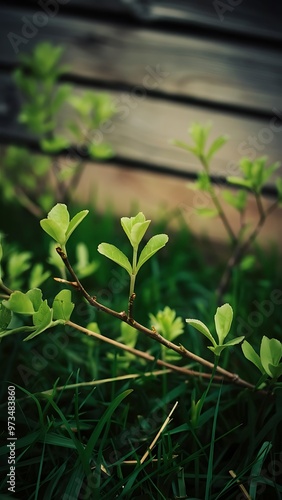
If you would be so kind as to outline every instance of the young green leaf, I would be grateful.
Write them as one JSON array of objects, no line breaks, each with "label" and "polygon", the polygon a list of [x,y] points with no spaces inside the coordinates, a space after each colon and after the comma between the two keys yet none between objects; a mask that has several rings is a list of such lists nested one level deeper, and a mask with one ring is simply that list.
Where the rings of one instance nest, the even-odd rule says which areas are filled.
[{"label": "young green leaf", "polygon": [[208,346],[209,349],[214,352],[215,355],[219,356],[224,349],[238,344],[243,341],[245,337],[244,336],[240,336],[240,337],[235,338],[221,345],[218,345],[215,347]]},{"label": "young green leaf", "polygon": [[41,140],[40,143],[41,149],[46,153],[52,153],[50,154],[58,153],[63,150],[67,148],[70,144],[68,140],[66,138],[59,136],[58,136],[48,139],[46,138]]},{"label": "young green leaf", "polygon": [[74,308],[74,304],[71,301],[71,294],[70,290],[61,290],[56,296],[53,302],[53,318],[56,320],[62,320],[67,321],[69,320],[71,315]]},{"label": "young green leaf", "polygon": [[153,314],[149,314],[150,318],[151,324],[153,324],[157,331],[162,335],[168,340],[173,341],[177,337],[183,333],[184,327],[183,322],[181,317],[176,317],[176,311],[171,309],[170,307],[166,306],[163,310],[159,311],[155,317]]},{"label": "young green leaf", "polygon": [[69,223],[66,232],[66,243],[73,232],[76,228],[82,221],[87,215],[89,212],[89,210],[82,210],[73,217]]},{"label": "young green leaf", "polygon": [[230,329],[232,322],[233,316],[233,312],[232,307],[228,304],[227,303],[219,307],[218,307],[214,318],[215,322],[216,330],[218,337],[220,346],[221,345],[222,345],[224,341],[230,330]]},{"label": "young green leaf", "polygon": [[11,311],[2,304],[0,304],[0,331],[5,331],[9,324],[12,316]]},{"label": "young green leaf", "polygon": [[33,316],[33,320],[34,326],[38,327],[42,327],[43,326],[48,325],[51,323],[53,314],[52,310],[48,305],[47,300],[45,299],[40,306],[37,312],[35,312]]},{"label": "young green leaf", "polygon": [[151,221],[150,220],[146,220],[148,221],[136,223],[132,228],[131,233],[131,240],[133,247],[137,248],[146,232]]},{"label": "young green leaf", "polygon": [[168,236],[165,234],[160,234],[152,237],[145,246],[142,251],[139,258],[136,269],[136,272],[138,272],[142,265],[150,258],[159,250],[166,245],[166,244],[168,240]]},{"label": "young green leaf", "polygon": [[243,212],[246,206],[247,198],[247,192],[243,190],[239,190],[236,194],[233,194],[229,191],[226,190],[222,192],[223,196],[223,197],[228,204],[232,206],[237,210],[240,212]]},{"label": "young green leaf", "polygon": [[47,218],[57,223],[64,233],[66,232],[69,224],[69,213],[66,205],[65,204],[57,203],[50,211],[48,214]]},{"label": "young green leaf", "polygon": [[197,156],[198,152],[197,148],[193,146],[190,146],[182,141],[174,139],[174,140],[171,141],[171,145],[172,144],[180,148],[190,152],[196,156]]},{"label": "young green leaf", "polygon": [[188,130],[189,135],[191,136],[195,144],[197,152],[197,156],[202,157],[206,156],[204,151],[207,139],[209,135],[211,127],[211,124],[208,124],[205,126],[198,123],[193,123],[191,127]]},{"label": "young green leaf", "polygon": [[193,327],[199,331],[210,340],[210,341],[213,345],[215,348],[217,346],[216,342],[208,328],[204,323],[199,320],[195,319],[186,319],[186,322]]},{"label": "young green leaf", "polygon": [[228,141],[228,136],[226,135],[222,135],[224,136],[220,136],[214,140],[207,153],[206,154],[206,158],[208,162],[209,162],[216,152]]},{"label": "young green leaf", "polygon": [[262,365],[266,373],[271,377],[275,377],[275,372],[274,368],[278,366],[282,355],[282,343],[278,340],[273,338],[271,339],[265,336],[263,336],[260,349],[260,357]]},{"label": "young green leaf", "polygon": [[34,325],[37,329],[24,339],[24,341],[27,341],[32,339],[36,336],[43,332],[47,329],[53,326],[55,326],[53,321],[52,320],[53,311],[52,310],[48,305],[47,300],[44,300],[41,305],[39,309],[33,316],[33,321]]},{"label": "young green leaf", "polygon": [[5,307],[12,311],[16,313],[30,315],[34,314],[35,310],[32,302],[30,298],[25,294],[20,291],[15,291],[10,295],[9,299],[2,302]]},{"label": "young green leaf", "polygon": [[197,214],[201,216],[210,217],[210,218],[218,216],[218,210],[216,209],[208,208],[204,207],[202,208],[196,208],[196,210]]},{"label": "young green leaf", "polygon": [[264,374],[266,373],[263,367],[259,356],[255,351],[253,347],[245,340],[242,345],[242,350],[245,357],[247,359],[253,363],[260,371],[263,375]]},{"label": "young green leaf", "polygon": [[41,226],[45,232],[51,236],[59,245],[63,247],[66,242],[66,232],[68,228],[69,224],[69,214],[66,205],[58,203],[51,210],[48,214],[46,219],[40,221]]},{"label": "young green leaf", "polygon": [[112,260],[118,264],[125,269],[131,276],[132,272],[132,267],[128,259],[125,254],[116,247],[113,245],[106,243],[101,243],[98,247],[98,252]]},{"label": "young green leaf", "polygon": [[234,176],[228,176],[227,178],[227,182],[228,182],[231,184],[242,186],[249,189],[252,189],[253,187],[252,181],[240,177]]},{"label": "young green leaf", "polygon": [[41,228],[62,247],[65,245],[65,233],[62,229],[55,221],[46,219],[44,219],[40,221]]},{"label": "young green leaf", "polygon": [[47,271],[44,272],[44,268],[42,263],[37,263],[32,267],[29,278],[29,286],[31,289],[39,287],[42,283],[48,279],[51,273]]},{"label": "young green leaf", "polygon": [[42,303],[42,292],[41,290],[37,288],[33,288],[26,293],[26,296],[31,300],[35,312],[38,311],[39,308]]},{"label": "young green leaf", "polygon": [[114,153],[113,149],[111,145],[107,143],[96,144],[92,143],[88,148],[88,151],[90,156],[95,159],[105,160],[113,157]]},{"label": "young green leaf", "polygon": [[129,218],[127,217],[122,217],[121,220],[121,224],[123,229],[127,236],[130,241],[131,245],[134,246],[134,242],[132,240],[132,231],[135,225],[145,223],[146,221],[144,214],[140,212],[134,217]]}]

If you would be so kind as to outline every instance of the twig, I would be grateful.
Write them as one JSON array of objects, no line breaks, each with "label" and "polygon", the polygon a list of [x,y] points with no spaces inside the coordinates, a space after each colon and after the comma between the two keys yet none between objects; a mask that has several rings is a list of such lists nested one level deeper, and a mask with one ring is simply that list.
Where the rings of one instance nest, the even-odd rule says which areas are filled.
[{"label": "twig", "polygon": [[[139,331],[168,348],[173,350],[182,356],[188,358],[205,366],[212,370],[214,369],[214,364],[188,350],[182,346],[179,346],[162,337],[155,329],[150,329],[139,323],[131,318],[124,312],[126,311],[118,312],[107,307],[97,301],[95,297],[91,297],[80,282],[73,269],[66,255],[60,247],[57,247],[56,249],[74,280],[77,284],[77,287],[88,302],[97,309],[102,311],[132,326],[134,323],[134,327]],[[236,374],[230,372],[218,366],[217,368],[217,372],[224,376],[231,382],[251,389],[255,389],[254,385],[242,379]]]},{"label": "twig", "polygon": [[178,404],[178,400],[173,407],[169,414],[165,420],[159,431],[151,443],[148,449],[142,457],[140,461],[140,464],[143,464],[150,452],[152,450],[164,429],[166,427],[170,420],[170,418],[172,414],[175,410]]},{"label": "twig", "polygon": [[[196,371],[183,367],[177,366],[156,358],[146,352],[141,351],[121,343],[113,339],[106,337],[101,334],[94,332],[75,323],[71,321],[67,321],[66,325],[73,327],[75,329],[80,331],[101,341],[105,342],[134,355],[149,361],[155,362],[158,366],[163,366],[171,370],[190,376],[196,376],[204,378],[209,379],[211,378],[211,374]],[[223,377],[218,376],[214,378],[219,382],[223,381]]]},{"label": "twig", "polygon": [[[237,241],[237,239],[233,231],[232,227],[231,227],[223,209],[214,189],[211,183],[210,182],[209,188],[209,192],[211,196],[213,202],[218,212],[218,214],[222,221],[233,245],[235,245]],[[204,157],[201,157],[200,160],[204,169],[208,176],[209,176],[209,172],[208,165]]]},{"label": "twig", "polygon": [[40,218],[43,216],[43,212],[41,208],[32,201],[23,190],[21,187],[17,186],[16,189],[16,194],[18,197],[21,204],[33,215],[38,218]]},{"label": "twig", "polygon": [[220,300],[229,282],[232,269],[240,260],[242,256],[257,237],[267,217],[277,208],[279,203],[277,199],[273,204],[269,206],[267,210],[262,212],[261,213],[259,220],[256,226],[245,242],[241,243],[238,241],[237,245],[235,246],[234,250],[227,263],[227,265],[223,274],[218,288],[216,293],[219,301]]},{"label": "twig", "polygon": [[5,292],[5,294],[8,295],[8,299],[9,297],[13,292],[13,290],[12,290],[5,285],[2,281],[1,279],[0,281],[0,289],[4,291],[2,292]]},{"label": "twig", "polygon": [[[242,485],[238,479],[236,481],[244,496],[247,500],[252,500],[244,486]],[[230,473],[231,477],[235,479],[237,477],[234,471],[233,470],[229,470],[229,475]]]}]

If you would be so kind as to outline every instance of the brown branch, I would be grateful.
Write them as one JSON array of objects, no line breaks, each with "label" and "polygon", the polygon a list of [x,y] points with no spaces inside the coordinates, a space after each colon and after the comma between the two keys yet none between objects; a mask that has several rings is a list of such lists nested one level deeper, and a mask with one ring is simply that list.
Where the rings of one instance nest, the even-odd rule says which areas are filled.
[{"label": "brown branch", "polygon": [[3,293],[4,291],[7,296],[8,294],[8,298],[13,292],[13,290],[12,290],[5,285],[0,278],[0,289],[3,290]]},{"label": "brown branch", "polygon": [[[102,311],[120,320],[125,322],[159,343],[181,355],[183,357],[190,359],[203,365],[212,370],[214,368],[214,364],[188,350],[182,346],[179,346],[162,337],[154,328],[150,329],[142,325],[133,319],[128,317],[125,311],[118,312],[107,307],[97,301],[95,297],[91,297],[85,289],[77,277],[66,255],[60,247],[55,248],[63,261],[66,267],[77,284],[78,289],[89,303],[97,309]],[[254,385],[240,378],[238,375],[228,371],[218,366],[215,370],[225,377],[231,382],[252,389],[256,388]]]},{"label": "brown branch", "polygon": [[[146,352],[141,351],[121,343],[113,339],[106,337],[99,333],[94,332],[75,323],[71,321],[67,321],[65,324],[73,328],[97,339],[104,342],[144,359],[147,361],[154,362],[160,366],[163,366],[171,370],[190,376],[196,376],[204,378],[209,379],[211,378],[211,374],[205,373],[200,372],[189,369],[185,367],[180,367],[156,358]],[[217,375],[214,379],[219,382],[224,381],[223,377]]]},{"label": "brown branch", "polygon": [[40,218],[43,216],[43,212],[41,208],[32,201],[23,190],[21,187],[17,186],[15,190],[19,200],[23,207],[24,207],[33,215],[38,218]]},{"label": "brown branch", "polygon": [[228,285],[233,267],[239,262],[243,255],[248,249],[257,237],[262,228],[267,217],[277,208],[279,204],[277,199],[272,205],[270,205],[266,211],[260,211],[260,217],[258,222],[253,231],[249,236],[245,242],[241,243],[238,241],[236,246],[227,263],[225,270],[223,274],[218,288],[216,293],[219,301],[220,300]]}]

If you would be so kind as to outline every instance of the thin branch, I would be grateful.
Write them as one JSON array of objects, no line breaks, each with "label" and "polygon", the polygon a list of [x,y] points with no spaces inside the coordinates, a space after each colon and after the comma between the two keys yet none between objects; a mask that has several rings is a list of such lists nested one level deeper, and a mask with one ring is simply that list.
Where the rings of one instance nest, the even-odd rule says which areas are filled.
[{"label": "thin branch", "polygon": [[[237,239],[229,222],[226,216],[219,199],[217,196],[212,184],[210,182],[209,187],[209,192],[211,196],[213,202],[218,212],[219,217],[220,217],[233,245],[237,243]],[[209,172],[208,165],[204,157],[201,157],[200,160],[204,169],[208,176],[209,176]]]},{"label": "thin branch", "polygon": [[8,295],[8,299],[9,297],[13,292],[13,290],[12,290],[5,285],[2,281],[1,279],[0,281],[0,289],[4,291],[2,292],[5,292],[5,295]]},{"label": "thin branch", "polygon": [[19,200],[23,207],[24,207],[33,215],[38,218],[40,218],[43,216],[43,212],[41,208],[32,201],[23,190],[21,187],[17,186],[16,189],[16,196],[17,194]]},{"label": "thin branch", "polygon": [[148,449],[142,457],[140,461],[140,465],[141,463],[142,465],[155,445],[161,434],[170,421],[170,418],[172,414],[175,410],[178,404],[178,400],[173,407],[169,414],[165,420],[157,434],[151,443]]},{"label": "thin branch", "polygon": [[[214,364],[184,348],[183,346],[174,344],[160,335],[155,329],[149,329],[128,316],[124,311],[118,312],[107,307],[97,301],[95,297],[91,297],[80,282],[75,273],[66,255],[60,247],[57,247],[56,249],[74,280],[77,282],[77,287],[88,302],[97,309],[102,311],[132,326],[139,331],[168,348],[171,349],[184,357],[190,359],[207,367],[213,371]],[[224,376],[231,382],[252,389],[256,388],[254,385],[242,379],[236,374],[228,371],[218,366],[217,368],[217,372]]]},{"label": "thin branch", "polygon": [[[94,332],[75,323],[71,321],[67,321],[66,325],[70,326],[73,328],[99,340],[112,345],[117,348],[121,349],[134,355],[144,359],[147,361],[153,362],[160,366],[163,366],[171,370],[190,376],[195,376],[210,379],[212,374],[204,373],[200,372],[189,369],[185,367],[180,367],[156,358],[146,352],[141,351],[121,343],[113,339],[106,337],[99,333]],[[219,382],[223,382],[223,377],[217,376],[214,378]]]},{"label": "thin branch", "polygon": [[225,270],[222,276],[217,292],[218,299],[219,301],[226,289],[230,279],[232,269],[240,260],[242,256],[248,249],[257,237],[262,228],[265,221],[268,216],[277,208],[280,202],[277,199],[273,204],[269,206],[267,210],[263,211],[260,216],[259,220],[253,231],[249,236],[246,241],[242,243],[238,242],[234,249],[234,250],[229,259]]}]

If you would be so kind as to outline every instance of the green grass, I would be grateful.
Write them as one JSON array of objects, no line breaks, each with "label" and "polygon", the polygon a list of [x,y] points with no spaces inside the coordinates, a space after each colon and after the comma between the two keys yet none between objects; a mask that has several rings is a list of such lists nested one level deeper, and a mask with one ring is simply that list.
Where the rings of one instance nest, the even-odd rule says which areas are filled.
[{"label": "green grass", "polygon": [[[17,439],[16,492],[12,497],[19,500],[127,499],[244,499],[239,481],[252,498],[280,499],[282,494],[281,442],[282,398],[279,386],[273,396],[265,396],[234,385],[213,383],[208,392],[196,428],[191,422],[193,400],[198,401],[208,387],[205,379],[186,377],[178,373],[161,372],[155,363],[129,357],[109,346],[73,330],[60,327],[24,343],[22,335],[3,338],[1,345],[2,382],[1,387],[1,477],[0,486],[1,498],[8,498],[6,478],[7,468],[7,385],[16,385],[16,431]],[[200,318],[212,331],[216,300],[214,292],[223,270],[223,260],[202,249],[180,220],[178,232],[170,233],[169,245],[138,274],[134,311],[136,319],[149,326],[149,315],[169,304],[181,317]],[[92,295],[101,294],[112,308],[120,311],[126,308],[128,289],[123,275],[119,274],[120,287],[113,287],[113,273],[118,267],[99,256],[96,250],[100,241],[117,242],[125,253],[129,250],[118,222],[109,214],[101,216],[92,213],[78,230],[76,241],[85,241],[92,257],[100,263],[98,270],[83,282]],[[281,289],[281,268],[277,251],[266,254],[259,248],[255,248],[256,266],[251,272],[235,269],[225,298],[234,308],[233,335],[238,334],[238,316],[247,322],[251,313],[257,310],[255,303],[268,299],[273,289]],[[16,242],[20,249],[35,251],[34,262],[42,261],[48,252],[48,242],[36,224],[16,241],[18,215],[16,210],[9,223],[2,228],[9,242]],[[76,308],[72,319],[84,326],[93,321],[97,322],[102,334],[118,340],[121,334],[119,321],[94,310],[73,291]],[[243,356],[239,346],[224,352],[219,364],[255,384],[259,377],[257,370]],[[281,306],[275,306],[270,317],[264,317],[247,339],[256,347],[264,335],[282,338]],[[207,349],[204,337],[186,326],[179,342],[192,351],[212,361],[212,353]],[[136,347],[159,357],[160,347],[138,333]],[[178,405],[152,451],[142,464],[141,460],[177,400]],[[50,277],[43,288],[47,296],[53,297],[61,288]],[[161,222],[153,228],[154,232],[167,231],[165,223]],[[178,365],[199,369],[195,364],[179,359]],[[70,246],[70,257],[74,258],[74,248]],[[31,225],[28,218],[26,228]]]}]

